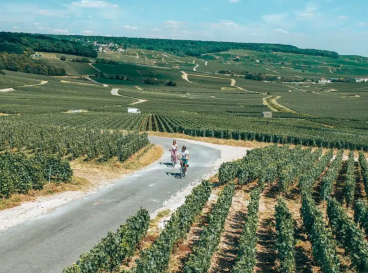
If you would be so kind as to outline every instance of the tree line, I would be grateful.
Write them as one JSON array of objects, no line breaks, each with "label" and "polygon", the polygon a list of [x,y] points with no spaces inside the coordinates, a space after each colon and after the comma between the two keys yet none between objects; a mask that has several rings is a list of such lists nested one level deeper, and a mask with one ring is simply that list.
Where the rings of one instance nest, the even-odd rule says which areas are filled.
[{"label": "tree line", "polygon": [[27,51],[32,53],[35,51],[48,52],[61,53],[95,58],[97,57],[97,53],[92,46],[86,44],[68,40],[61,37],[63,36],[58,36],[52,37],[38,34],[16,33],[4,32],[0,32],[0,52],[4,52],[18,54],[22,54]]},{"label": "tree line", "polygon": [[59,68],[55,67],[44,61],[40,60],[34,60],[26,55],[16,54],[0,53],[0,69],[8,70],[12,71],[28,73],[44,75],[53,76],[65,76],[66,72],[64,68]]},{"label": "tree line", "polygon": [[89,57],[96,58],[98,54],[91,43],[95,41],[99,44],[107,44],[111,42],[122,46],[125,48],[137,48],[151,50],[157,50],[171,52],[179,56],[192,56],[199,57],[203,54],[227,51],[233,49],[253,50],[261,52],[278,52],[299,54],[328,57],[335,58],[339,58],[339,53],[331,51],[312,49],[302,49],[294,46],[278,44],[254,43],[220,42],[212,41],[179,40],[161,39],[136,38],[120,37],[87,36],[75,35],[47,35],[20,33],[0,32],[0,52],[4,52],[20,54],[26,51],[37,51],[61,53]]},{"label": "tree line", "polygon": [[113,37],[91,36],[82,36],[78,35],[74,36],[70,35],[66,36],[52,35],[53,37],[72,40],[73,41],[77,40],[82,42],[95,41],[100,44],[107,44],[111,42],[121,45],[125,48],[137,48],[151,50],[157,50],[171,52],[179,56],[194,56],[199,57],[203,54],[227,51],[233,49],[253,50],[261,52],[279,52],[299,54],[328,57],[335,58],[339,58],[339,54],[336,52],[324,50],[310,49],[302,49],[294,46],[278,44],[254,43],[219,42],[213,41],[178,40],[164,39],[132,38],[124,37]]}]

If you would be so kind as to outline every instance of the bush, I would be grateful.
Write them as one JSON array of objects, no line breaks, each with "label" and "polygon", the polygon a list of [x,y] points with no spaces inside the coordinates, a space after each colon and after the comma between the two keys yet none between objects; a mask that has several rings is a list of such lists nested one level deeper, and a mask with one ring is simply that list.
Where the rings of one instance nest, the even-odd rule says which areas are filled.
[{"label": "bush", "polygon": [[166,86],[172,86],[176,87],[177,85],[177,83],[172,81],[168,81],[166,84]]},{"label": "bush", "polygon": [[62,61],[66,61],[67,60],[66,56],[61,56],[60,60]]}]

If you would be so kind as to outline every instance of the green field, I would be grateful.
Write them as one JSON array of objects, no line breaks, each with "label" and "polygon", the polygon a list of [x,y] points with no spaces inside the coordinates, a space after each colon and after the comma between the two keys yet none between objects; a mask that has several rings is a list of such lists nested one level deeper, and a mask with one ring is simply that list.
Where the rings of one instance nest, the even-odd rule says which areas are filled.
[{"label": "green field", "polygon": [[[122,53],[103,53],[98,57],[116,60],[118,65],[88,64],[71,62],[73,56],[67,55],[67,62],[60,61],[61,54],[44,54],[43,59],[56,66],[64,68],[69,75],[65,77],[51,77],[18,73],[6,71],[6,75],[0,75],[0,88],[15,88],[13,92],[0,93],[0,113],[15,114],[0,119],[14,119],[58,125],[91,128],[157,130],[169,132],[188,128],[217,129],[235,131],[242,131],[298,137],[311,140],[320,138],[326,141],[341,141],[364,144],[368,143],[368,84],[350,83],[317,84],[313,83],[288,83],[247,80],[242,76],[245,72],[294,77],[323,77],[331,72],[320,64],[326,62],[338,74],[354,77],[368,68],[367,59],[350,56],[343,56],[339,59],[283,53],[265,53],[242,50],[216,53],[210,58],[179,57],[166,52],[132,49]],[[130,116],[127,112],[127,107],[139,100],[146,101],[136,105],[143,114],[139,116]],[[262,118],[262,112],[274,111],[272,120]],[[147,78],[159,81],[157,86],[143,83]],[[177,83],[176,87],[164,86],[168,80]],[[119,89],[118,96],[114,96],[111,91],[114,87]],[[231,74],[225,75],[217,72],[230,69]],[[22,86],[42,83],[47,80],[47,84],[27,87]],[[94,77],[100,70],[104,77]],[[69,113],[74,110],[83,110],[83,113]],[[85,79],[85,75],[90,75],[92,82]],[[191,129],[187,134],[198,134]],[[123,77],[130,80],[117,79]],[[234,61],[235,56],[240,60]]]},{"label": "green field", "polygon": [[[225,52],[206,54],[199,58],[195,57],[181,57],[168,53],[159,51],[135,49],[130,49],[124,52],[117,52],[99,53],[99,58],[104,58],[112,60],[122,64],[126,64],[148,66],[153,69],[159,67],[170,69],[176,69],[192,71],[196,67],[196,72],[213,73],[223,70],[229,70],[234,74],[243,75],[246,71],[250,73],[259,73],[277,76],[300,78],[338,78],[343,77],[352,78],[367,77],[368,73],[368,62],[367,58],[356,56],[342,56],[339,58],[332,58],[317,56],[276,52],[272,53],[267,53],[248,50],[232,50]],[[93,75],[97,72],[88,68],[86,64],[79,64],[68,62],[76,56],[66,55],[68,61],[63,64],[57,63],[62,54],[40,53],[44,55],[44,59],[57,66],[65,68],[68,74],[72,75],[81,74],[88,74]],[[106,74],[115,74],[108,68],[106,68]],[[126,73],[126,69],[119,69],[117,70]],[[210,55],[210,59],[206,58]]]}]

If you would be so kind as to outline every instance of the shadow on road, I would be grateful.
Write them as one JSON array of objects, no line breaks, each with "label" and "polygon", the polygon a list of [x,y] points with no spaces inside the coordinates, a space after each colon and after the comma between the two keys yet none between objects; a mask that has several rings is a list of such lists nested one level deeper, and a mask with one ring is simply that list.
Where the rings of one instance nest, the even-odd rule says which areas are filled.
[{"label": "shadow on road", "polygon": [[176,178],[176,179],[180,179],[181,177],[180,173],[166,172],[167,175],[170,175]]},{"label": "shadow on road", "polygon": [[158,164],[163,165],[164,165],[168,167],[172,167],[173,166],[171,162],[161,162]]}]

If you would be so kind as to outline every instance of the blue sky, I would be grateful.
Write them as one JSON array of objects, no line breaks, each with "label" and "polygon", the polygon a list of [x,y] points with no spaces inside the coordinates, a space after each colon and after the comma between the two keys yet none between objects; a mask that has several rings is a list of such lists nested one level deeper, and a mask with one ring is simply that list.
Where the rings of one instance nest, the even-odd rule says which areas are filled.
[{"label": "blue sky", "polygon": [[65,34],[106,35],[137,37],[185,39],[245,42],[261,42],[291,44],[304,48],[312,48],[333,50],[343,54],[352,54],[368,56],[368,0],[321,0],[317,1],[289,0],[190,0],[183,1],[175,0],[108,0],[104,1],[82,0],[0,0],[0,31],[7,31]]}]

